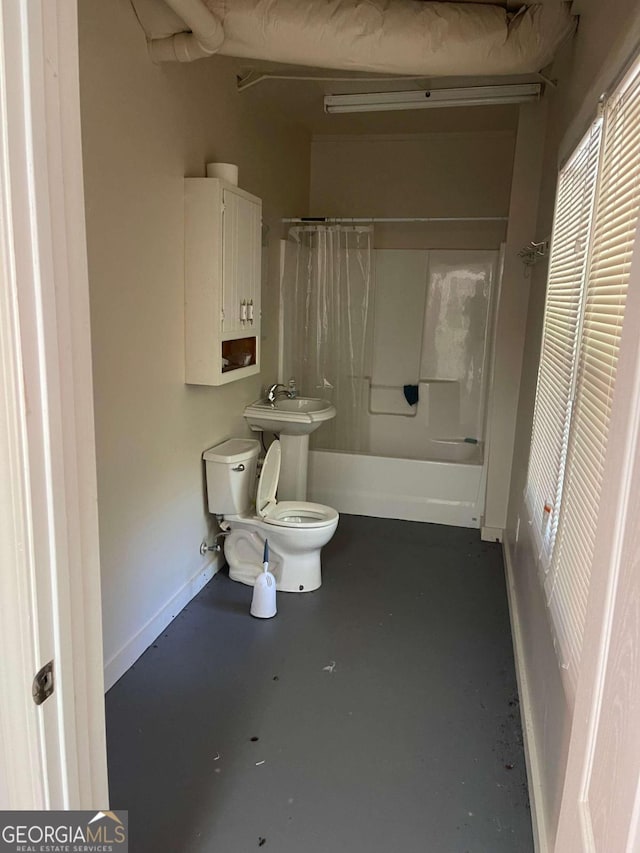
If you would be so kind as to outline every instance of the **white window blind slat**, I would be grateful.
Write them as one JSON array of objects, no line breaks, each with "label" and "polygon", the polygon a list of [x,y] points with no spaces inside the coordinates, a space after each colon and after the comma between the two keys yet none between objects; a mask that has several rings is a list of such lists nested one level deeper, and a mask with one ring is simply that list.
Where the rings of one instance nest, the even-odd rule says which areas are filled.
[{"label": "white window blind slat", "polygon": [[550,609],[562,664],[574,689],[578,676],[611,412],[631,260],[640,206],[640,66],[636,66],[605,105],[600,174],[595,202],[584,298],[583,318],[577,355],[577,371],[560,511],[551,568],[546,584]]},{"label": "white window blind slat", "polygon": [[570,415],[572,391],[575,383],[576,345],[585,275],[587,239],[592,215],[602,125],[598,121],[592,127],[559,175],[549,266],[544,328],[539,369],[529,465],[525,495],[544,571],[548,571],[558,522],[559,498],[566,452],[568,421]]}]

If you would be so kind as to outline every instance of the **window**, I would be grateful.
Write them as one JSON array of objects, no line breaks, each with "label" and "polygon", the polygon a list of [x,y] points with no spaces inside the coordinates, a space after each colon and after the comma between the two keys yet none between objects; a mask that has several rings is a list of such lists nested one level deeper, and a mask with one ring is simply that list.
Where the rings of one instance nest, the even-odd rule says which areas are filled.
[{"label": "window", "polygon": [[601,135],[601,121],[597,120],[559,175],[550,258],[543,334],[526,496],[544,572],[548,571],[557,527],[576,367],[576,352],[581,313],[587,253],[587,242],[591,221]]},{"label": "window", "polygon": [[[600,130],[597,122],[560,175],[554,228],[527,490],[527,499],[541,548],[547,597],[560,660],[571,689],[575,690],[579,668],[606,451],[629,274],[640,205],[640,63],[634,67],[604,105],[600,156],[596,153]],[[572,193],[574,184],[583,190]]]}]

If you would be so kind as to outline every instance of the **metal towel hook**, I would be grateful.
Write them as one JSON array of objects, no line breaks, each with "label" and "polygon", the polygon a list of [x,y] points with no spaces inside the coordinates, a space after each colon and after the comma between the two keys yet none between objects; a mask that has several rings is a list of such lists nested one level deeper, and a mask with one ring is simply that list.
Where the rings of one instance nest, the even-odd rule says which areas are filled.
[{"label": "metal towel hook", "polygon": [[529,245],[521,249],[518,254],[526,266],[533,266],[548,255],[549,247],[549,239],[544,240],[539,242],[531,241]]}]

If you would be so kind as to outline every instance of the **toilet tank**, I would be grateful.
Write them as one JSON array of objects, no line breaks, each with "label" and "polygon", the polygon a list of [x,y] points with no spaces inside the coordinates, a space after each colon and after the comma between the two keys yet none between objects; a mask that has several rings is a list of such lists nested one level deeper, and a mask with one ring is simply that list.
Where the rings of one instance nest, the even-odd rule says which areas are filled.
[{"label": "toilet tank", "polygon": [[230,439],[203,452],[203,457],[205,461],[208,502],[209,511],[213,514],[222,515],[236,515],[247,512],[250,507],[256,479],[256,469],[260,446],[258,440],[246,439]]}]

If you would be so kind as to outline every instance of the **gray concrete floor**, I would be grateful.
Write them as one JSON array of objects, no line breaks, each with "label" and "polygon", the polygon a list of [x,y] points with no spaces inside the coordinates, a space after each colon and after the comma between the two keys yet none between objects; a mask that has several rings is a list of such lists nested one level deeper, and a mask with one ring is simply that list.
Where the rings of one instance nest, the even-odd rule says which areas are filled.
[{"label": "gray concrete floor", "polygon": [[520,718],[500,546],[481,542],[477,531],[426,524],[343,516],[334,539],[323,552],[323,586],[313,594],[279,594],[277,618],[263,621],[248,616],[252,590],[219,573],[107,695],[108,749],[112,808],[129,809],[132,853],[244,853],[259,848],[280,853],[527,853],[533,848]]}]

